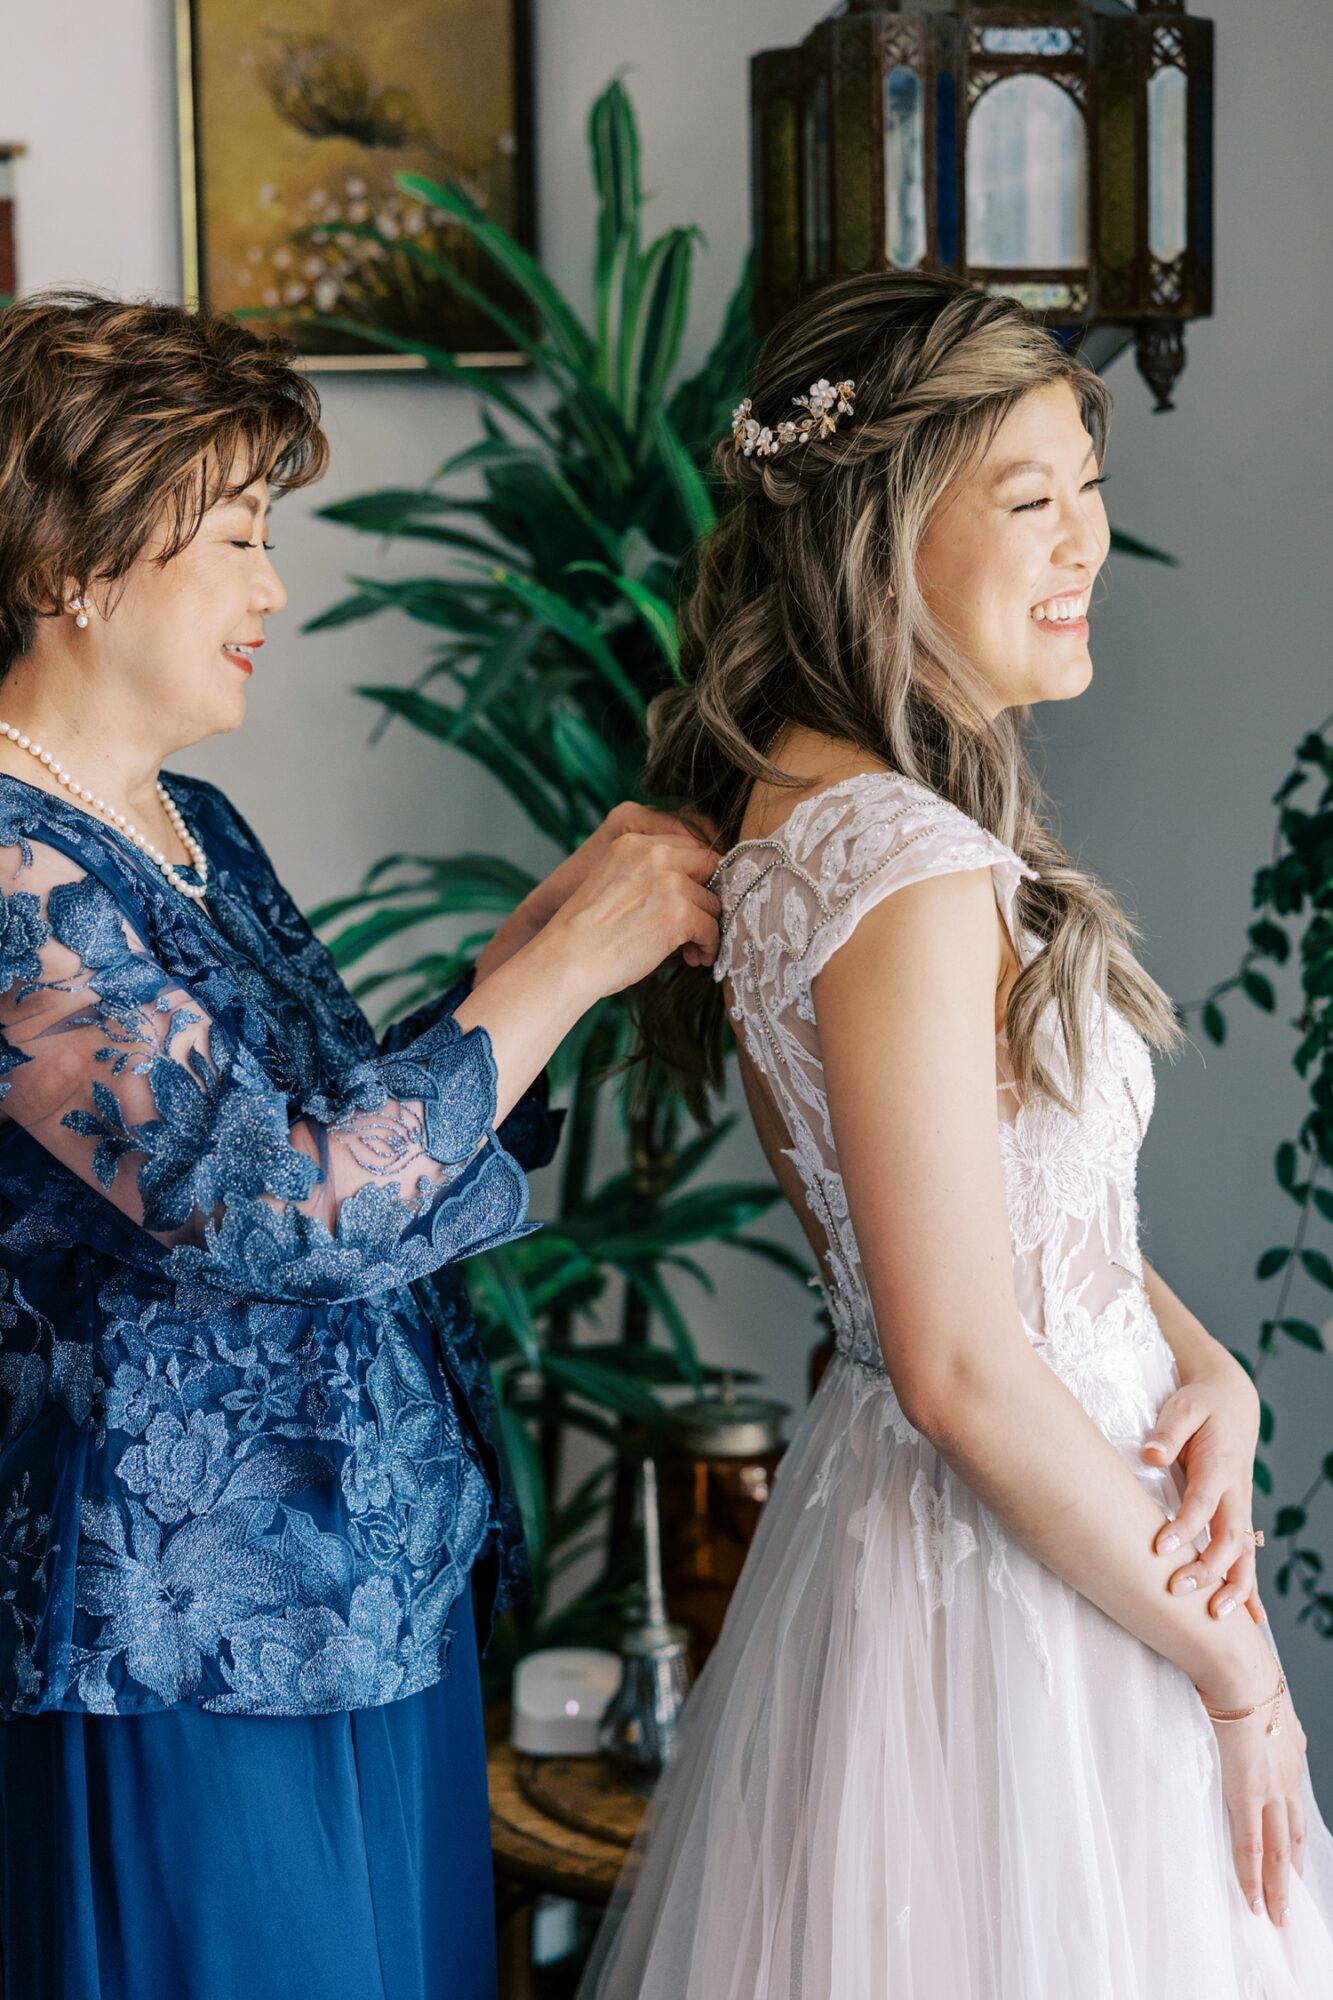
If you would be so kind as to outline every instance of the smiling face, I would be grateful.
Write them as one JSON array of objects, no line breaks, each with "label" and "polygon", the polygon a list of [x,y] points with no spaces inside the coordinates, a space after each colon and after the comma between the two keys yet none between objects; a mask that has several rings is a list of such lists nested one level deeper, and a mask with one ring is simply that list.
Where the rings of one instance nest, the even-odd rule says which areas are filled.
[{"label": "smiling face", "polygon": [[1095,448],[1072,387],[1062,380],[1028,392],[1011,408],[980,460],[954,485],[932,517],[917,550],[916,577],[929,611],[985,679],[996,715],[1007,707],[1068,698],[1083,692],[1092,677],[1088,614],[1093,583],[1109,551],[1109,533]]},{"label": "smiling face", "polygon": [[138,726],[150,741],[161,741],[164,753],[238,727],[244,718],[247,686],[264,639],[264,619],[287,604],[286,592],[268,557],[268,480],[260,476],[239,496],[217,503],[204,514],[197,535],[162,568],[151,559],[166,546],[165,523],[135,563],[130,580],[110,617],[97,616],[101,605],[95,585],[91,594],[94,613],[91,628],[77,635],[81,642],[89,639],[102,685],[115,689],[126,726]]}]

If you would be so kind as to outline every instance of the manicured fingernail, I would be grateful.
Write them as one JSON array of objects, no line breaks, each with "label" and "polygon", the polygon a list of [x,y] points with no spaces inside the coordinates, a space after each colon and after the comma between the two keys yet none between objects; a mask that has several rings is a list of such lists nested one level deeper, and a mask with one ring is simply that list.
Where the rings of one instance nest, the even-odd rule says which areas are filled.
[{"label": "manicured fingernail", "polygon": [[1264,1905],[1262,1896],[1257,1896],[1252,1900],[1251,1907],[1252,1911],[1257,1915],[1262,1914],[1264,1909]]},{"label": "manicured fingernail", "polygon": [[1236,1608],[1235,1600],[1230,1597],[1225,1597],[1218,1603],[1216,1615],[1220,1618],[1228,1617]]},{"label": "manicured fingernail", "polygon": [[1189,1575],[1185,1575],[1174,1582],[1171,1589],[1177,1594],[1182,1594],[1196,1590],[1198,1586],[1197,1578]]},{"label": "manicured fingernail", "polygon": [[1171,1553],[1180,1547],[1180,1536],[1173,1532],[1158,1544],[1159,1553]]},{"label": "manicured fingernail", "polygon": [[1260,1606],[1258,1623],[1265,1624],[1269,1621],[1266,1611]]}]

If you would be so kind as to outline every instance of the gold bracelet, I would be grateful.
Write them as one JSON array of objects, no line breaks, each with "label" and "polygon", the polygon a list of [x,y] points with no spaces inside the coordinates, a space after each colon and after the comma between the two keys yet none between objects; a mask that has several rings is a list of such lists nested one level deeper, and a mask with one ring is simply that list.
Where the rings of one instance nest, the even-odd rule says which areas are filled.
[{"label": "gold bracelet", "polygon": [[[1235,1709],[1220,1709],[1212,1707],[1195,1684],[1206,1712],[1211,1719],[1227,1721],[1245,1719],[1253,1715],[1264,1704],[1260,1701],[1248,1707]],[[1279,1734],[1280,1726],[1279,1718],[1282,1698],[1287,1688],[1284,1672],[1280,1670],[1278,1684],[1274,1697],[1272,1714],[1266,1726],[1266,1734]]]}]

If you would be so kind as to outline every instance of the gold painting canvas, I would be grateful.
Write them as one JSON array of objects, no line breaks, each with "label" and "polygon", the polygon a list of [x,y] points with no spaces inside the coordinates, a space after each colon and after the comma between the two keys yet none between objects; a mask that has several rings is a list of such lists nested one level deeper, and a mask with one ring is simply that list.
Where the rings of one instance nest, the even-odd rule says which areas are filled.
[{"label": "gold painting canvas", "polygon": [[458,186],[486,215],[530,248],[534,245],[528,0],[396,0],[393,6],[369,6],[358,0],[176,0],[186,301],[241,314],[256,314],[296,343],[311,367],[421,366],[419,357],[392,352],[360,327],[449,350],[477,366],[520,360],[476,303],[430,268],[430,257],[445,258],[470,285],[509,308],[514,303],[464,226],[442,207],[396,187],[395,176],[406,171]]}]

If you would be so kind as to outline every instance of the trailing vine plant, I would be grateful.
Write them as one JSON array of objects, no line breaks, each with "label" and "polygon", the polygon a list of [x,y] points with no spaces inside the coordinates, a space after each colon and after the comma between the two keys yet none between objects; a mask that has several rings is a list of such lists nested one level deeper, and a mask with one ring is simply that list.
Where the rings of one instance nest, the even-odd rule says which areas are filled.
[{"label": "trailing vine plant", "polygon": [[[1293,1023],[1299,1038],[1291,1060],[1308,1085],[1308,1107],[1295,1133],[1280,1141],[1273,1160],[1277,1182],[1296,1209],[1289,1241],[1270,1245],[1257,1258],[1256,1277],[1277,1286],[1271,1310],[1261,1323],[1255,1356],[1232,1349],[1257,1386],[1285,1342],[1324,1353],[1333,1319],[1316,1323],[1333,1290],[1333,1258],[1319,1240],[1322,1225],[1333,1223],[1333,908],[1333,721],[1332,714],[1295,749],[1296,764],[1273,796],[1278,815],[1272,860],[1255,873],[1251,900],[1258,915],[1248,929],[1249,945],[1234,973],[1214,986],[1197,1007],[1203,1032],[1219,1046],[1226,1038],[1225,995],[1237,991],[1265,1012],[1275,1013],[1278,997],[1263,964],[1284,965],[1294,957],[1299,970],[1302,1003]],[[1333,1598],[1323,1557],[1311,1541],[1310,1520],[1324,1489],[1333,1488],[1333,1453],[1329,1449],[1297,1499],[1278,1497],[1273,1532],[1286,1546],[1274,1580],[1279,1595],[1295,1593],[1305,1600],[1297,1617],[1333,1640]],[[1276,1420],[1261,1388],[1260,1450],[1272,1444]],[[1273,1476],[1265,1456],[1256,1457],[1253,1482],[1264,1495],[1273,1495]],[[1303,1317],[1299,1299],[1313,1288],[1314,1303]],[[1298,803],[1296,795],[1313,782],[1317,789]]]}]

